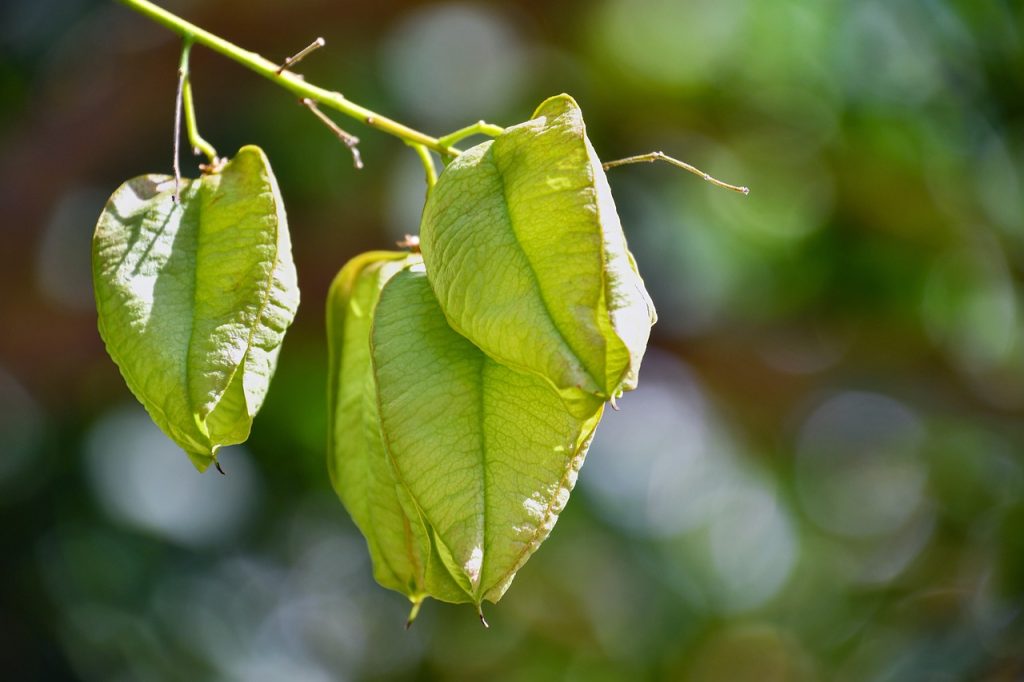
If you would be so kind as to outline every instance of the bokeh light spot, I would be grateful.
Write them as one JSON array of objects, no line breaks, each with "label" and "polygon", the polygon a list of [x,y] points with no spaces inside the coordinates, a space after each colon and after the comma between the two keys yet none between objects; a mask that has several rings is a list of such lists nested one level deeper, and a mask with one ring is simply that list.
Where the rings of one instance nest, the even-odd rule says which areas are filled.
[{"label": "bokeh light spot", "polygon": [[134,407],[115,409],[100,419],[89,433],[86,444],[87,468],[92,489],[99,503],[111,517],[125,524],[184,545],[205,546],[226,542],[239,532],[257,502],[259,491],[259,483],[246,450],[237,446],[222,449],[217,456],[229,475],[222,476],[212,467],[200,476],[185,454],[154,425],[142,408]]},{"label": "bokeh light spot", "polygon": [[0,500],[13,501],[18,497],[17,490],[24,488],[26,474],[33,465],[33,455],[37,453],[42,439],[44,424],[44,414],[30,394],[0,365],[0,445],[2,452],[0,459],[0,492],[4,493]]},{"label": "bokeh light spot", "polygon": [[918,416],[903,404],[889,397],[872,393],[849,391],[831,395],[822,400],[802,425],[797,441],[796,480],[799,497],[805,511],[816,524],[831,532],[850,537],[870,537],[895,532],[911,517],[924,500],[924,489],[927,473],[919,455],[927,431]]},{"label": "bokeh light spot", "polygon": [[91,252],[92,233],[97,217],[107,197],[97,190],[89,188],[71,190],[59,200],[53,210],[41,236],[36,257],[36,275],[40,290],[55,302],[77,311],[92,311],[95,305],[92,291]]},{"label": "bokeh light spot", "polygon": [[485,5],[442,4],[423,8],[408,15],[386,40],[384,56],[385,80],[394,96],[418,119],[446,126],[470,124],[478,118],[492,118],[519,97],[529,74],[528,62],[529,54],[508,17]]}]

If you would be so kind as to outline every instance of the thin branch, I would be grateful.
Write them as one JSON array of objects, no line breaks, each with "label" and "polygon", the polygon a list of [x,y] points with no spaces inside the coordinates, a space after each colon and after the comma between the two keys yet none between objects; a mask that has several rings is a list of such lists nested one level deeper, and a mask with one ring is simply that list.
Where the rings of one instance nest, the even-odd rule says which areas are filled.
[{"label": "thin branch", "polygon": [[217,167],[217,153],[214,147],[199,134],[193,100],[189,64],[189,59],[192,41],[186,38],[183,45],[180,63],[179,73],[182,74],[184,115],[187,133],[190,145],[193,150],[194,154],[202,154],[206,155],[211,165]]},{"label": "thin branch", "polygon": [[656,151],[647,154],[637,155],[603,163],[603,168],[606,170],[620,166],[630,164],[660,161],[664,161],[701,177],[706,181],[716,186],[746,195],[749,194],[749,188],[745,186],[737,186],[720,181],[709,174],[687,163],[669,156],[660,151]]},{"label": "thin branch", "polygon": [[283,63],[276,69],[276,74],[279,75],[284,71],[300,61],[316,50],[325,46],[326,42],[324,38],[319,37],[297,53],[285,59]]},{"label": "thin branch", "polygon": [[481,120],[477,122],[439,138],[439,142],[444,146],[449,147],[470,136],[481,134],[494,137],[505,131],[502,127]]},{"label": "thin branch", "polygon": [[349,149],[353,157],[354,167],[361,170],[364,166],[358,149],[359,139],[344,130],[318,108],[315,102],[308,98],[303,98],[300,102],[305,106],[333,132]]},{"label": "thin branch", "polygon": [[307,98],[323,106],[334,109],[369,126],[410,143],[421,144],[447,157],[454,157],[460,155],[460,150],[441,143],[438,139],[404,125],[348,100],[340,93],[307,83],[301,76],[288,71],[278,72],[278,65],[255,53],[244,49],[189,22],[147,0],[118,0],[123,4],[178,34],[225,56],[280,85],[301,99]]},{"label": "thin branch", "polygon": [[433,158],[431,157],[430,152],[425,146],[416,144],[410,144],[419,157],[424,168],[425,174],[425,178],[428,189],[428,193],[435,186],[437,179],[437,173]]}]

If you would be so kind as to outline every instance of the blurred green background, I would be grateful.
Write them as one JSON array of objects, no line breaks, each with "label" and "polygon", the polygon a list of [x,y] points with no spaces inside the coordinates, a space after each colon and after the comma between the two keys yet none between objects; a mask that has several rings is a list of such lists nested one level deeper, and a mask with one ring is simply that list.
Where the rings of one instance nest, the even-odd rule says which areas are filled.
[{"label": "blurred green background", "polygon": [[625,229],[660,314],[638,389],[605,419],[563,519],[481,628],[471,608],[428,603],[412,631],[402,630],[407,604],[373,584],[364,545],[330,488],[325,469],[323,298],[331,277],[347,258],[415,231],[424,191],[418,159],[399,142],[343,120],[361,138],[366,170],[356,172],[344,147],[286,92],[201,47],[193,51],[193,76],[201,132],[224,154],[252,142],[268,150],[289,209],[303,301],[251,441],[222,455],[229,476],[199,475],[134,402],[97,338],[89,269],[91,231],[105,198],[130,175],[169,171],[178,39],[117,4],[98,0],[2,0],[0,11],[0,666],[4,680],[170,680],[1024,680],[1024,62],[1022,5],[1008,0],[586,0],[507,2],[164,1],[165,7],[276,61],[323,35],[328,45],[298,68],[313,82],[435,135],[483,118],[506,126],[521,121],[548,95],[569,91],[582,105],[595,146],[605,160],[660,148],[753,191],[744,199],[666,166],[632,166],[609,174]]}]

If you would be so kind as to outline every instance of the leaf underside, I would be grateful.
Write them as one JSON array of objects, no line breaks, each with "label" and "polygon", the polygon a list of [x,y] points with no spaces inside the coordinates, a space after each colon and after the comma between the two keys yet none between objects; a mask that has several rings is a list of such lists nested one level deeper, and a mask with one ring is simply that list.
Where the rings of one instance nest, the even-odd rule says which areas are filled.
[{"label": "leaf underside", "polygon": [[[351,260],[333,281],[327,300],[329,434],[328,467],[334,489],[366,539],[378,583],[408,596],[416,611],[424,598],[479,604],[499,601],[517,572],[550,533],[568,499],[606,402],[633,387],[655,313],[627,246],[601,164],[588,140],[577,104],[565,94],[545,101],[531,119],[466,152],[448,165],[428,197],[421,226],[423,255],[374,251]],[[185,450],[200,472],[215,461],[219,447],[245,441],[270,384],[283,338],[300,301],[285,214],[276,181],[261,149],[245,147],[218,172],[176,184],[171,177],[147,174],[124,183],[112,196],[99,219],[93,241],[93,274],[101,336],[130,388],[163,431]]]},{"label": "leaf underside", "polygon": [[367,541],[377,581],[410,597],[414,615],[425,596],[451,602],[498,602],[519,570],[550,533],[569,496],[607,400],[633,388],[655,312],[626,245],[609,187],[574,100],[565,95],[545,101],[531,119],[462,154],[448,165],[429,194],[421,226],[422,257],[374,251],[351,260],[338,274],[328,298],[330,435],[328,462],[334,487]]},{"label": "leaf underside", "polygon": [[112,195],[99,219],[93,241],[93,276],[101,337],[129,387],[163,431],[186,451],[200,472],[214,461],[219,447],[245,441],[266,393],[283,337],[297,310],[299,295],[283,203],[265,155],[256,147],[246,146],[219,173],[181,182],[180,201],[174,201],[174,178],[158,175],[140,176],[125,183]]},{"label": "leaf underside", "polygon": [[638,368],[656,315],[626,244],[602,166],[586,136],[580,109],[570,97],[563,95],[544,101],[530,121],[509,128],[495,139],[473,147],[449,164],[428,197],[421,226],[422,251],[430,280],[450,325],[498,362],[539,376],[551,383],[577,417],[592,414],[597,404],[635,387]]},{"label": "leaf underside", "polygon": [[550,532],[571,491],[601,410],[582,420],[569,413],[557,394],[541,378],[500,365],[449,327],[421,268],[408,268],[393,276],[384,287],[374,315],[371,338],[371,352],[376,382],[381,432],[399,480],[434,535],[438,553],[456,581],[474,603],[499,600],[515,574]]},{"label": "leaf underside", "polygon": [[330,423],[328,438],[328,468],[333,486],[357,526],[366,539],[373,565],[374,578],[383,586],[405,594],[416,604],[428,595],[451,602],[470,601],[468,595],[455,583],[434,551],[429,531],[404,488],[398,485],[392,463],[384,448],[379,421],[376,391],[370,356],[370,329],[381,287],[398,271],[419,259],[406,253],[370,252],[352,259],[337,275],[328,293],[327,322],[329,368],[328,404]]}]

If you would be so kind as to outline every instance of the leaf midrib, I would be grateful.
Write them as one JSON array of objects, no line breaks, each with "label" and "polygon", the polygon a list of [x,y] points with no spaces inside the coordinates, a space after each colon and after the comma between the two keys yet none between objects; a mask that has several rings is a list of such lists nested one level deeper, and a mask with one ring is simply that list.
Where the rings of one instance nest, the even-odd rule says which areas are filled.
[{"label": "leaf midrib", "polygon": [[[401,485],[415,507],[428,533],[429,542],[437,542],[443,545],[449,556],[455,556],[451,549],[442,539],[439,532],[428,519],[419,500],[405,481],[404,477],[392,453],[392,443],[385,429],[380,427],[380,433],[385,452],[394,473],[396,485]],[[370,356],[374,382],[376,386],[378,371],[373,329],[376,325],[376,306],[375,308],[370,335]],[[477,603],[475,595],[465,589],[461,583],[442,562],[442,568],[448,572],[454,584],[468,596],[473,602]],[[380,390],[374,391],[378,415],[382,414],[382,406]],[[380,291],[377,302],[378,306],[387,284]]]},{"label": "leaf midrib", "polygon": [[481,559],[478,576],[475,599],[478,605],[482,600],[484,579],[486,572],[487,561],[490,554],[488,527],[490,512],[487,505],[488,471],[486,416],[487,401],[486,396],[486,368],[489,358],[477,349],[479,358],[478,383],[479,387],[478,414],[478,426],[480,434],[481,482],[481,507],[483,511],[481,534]]},{"label": "leaf midrib", "polygon": [[[261,196],[265,194],[269,196],[274,220],[272,265],[267,275],[260,299],[260,304],[249,328],[244,352],[242,357],[228,376],[217,396],[213,407],[201,421],[202,426],[211,440],[211,449],[215,450],[219,444],[213,444],[211,436],[208,431],[207,420],[217,409],[224,394],[231,385],[237,373],[245,367],[251,350],[256,329],[260,326],[265,309],[269,302],[280,254],[280,219],[277,198],[271,188],[266,188],[271,191],[261,192]],[[199,227],[197,233],[196,264],[193,270],[192,306],[189,341],[186,353],[186,387],[189,407],[195,415],[195,409],[192,403],[190,380],[191,374],[191,351],[195,335],[195,312],[199,266],[199,244],[203,223],[203,213],[207,206],[205,200],[199,203]],[[249,408],[248,399],[245,390],[243,374],[242,399],[246,406],[246,414]],[[201,182],[200,193],[207,188],[204,177]],[[214,203],[216,199],[211,199],[210,206]],[[220,189],[219,181],[216,190]],[[223,182],[223,174],[219,178]]]},{"label": "leaf midrib", "polygon": [[[497,161],[494,144],[483,157],[493,166],[501,188],[502,196],[501,204],[503,213],[513,234],[515,247],[522,256],[528,267],[528,271],[536,286],[543,309],[558,336],[559,340],[571,356],[578,359],[585,375],[597,389],[599,394],[603,393],[603,382],[597,381],[582,357],[568,340],[558,323],[552,311],[544,288],[541,284],[539,275],[534,264],[521,244],[515,221],[512,215],[505,175]],[[531,368],[516,365],[517,369],[531,371]],[[560,390],[573,387],[555,386]],[[550,383],[551,378],[545,377]],[[581,385],[574,388],[582,389]]]}]

